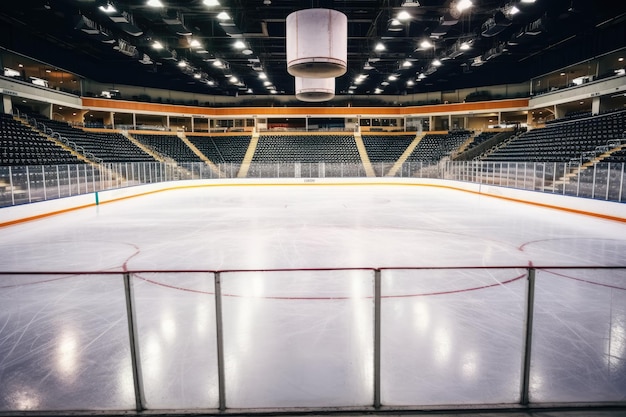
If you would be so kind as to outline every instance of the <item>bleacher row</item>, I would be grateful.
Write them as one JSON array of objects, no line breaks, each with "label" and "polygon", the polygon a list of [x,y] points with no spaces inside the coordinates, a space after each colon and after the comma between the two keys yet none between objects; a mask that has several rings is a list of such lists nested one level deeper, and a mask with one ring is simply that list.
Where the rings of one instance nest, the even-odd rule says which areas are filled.
[{"label": "bleacher row", "polygon": [[[584,161],[608,151],[616,144],[623,140],[626,129],[626,111],[620,111],[570,120],[551,124],[543,128],[531,130],[511,138],[507,143],[485,155],[483,159],[489,161],[559,162]],[[626,162],[622,154],[614,153],[609,156],[613,162]]]},{"label": "bleacher row", "polygon": [[[27,123],[4,114],[0,118],[0,166],[48,165],[84,163],[75,153],[92,156],[106,162],[151,162],[168,159],[178,162],[196,162],[209,161],[215,164],[228,163],[241,164],[250,145],[251,136],[242,134],[237,136],[214,136],[187,134],[186,140],[172,134],[133,134],[127,137],[120,133],[87,131],[73,127],[66,123],[49,119],[39,115],[29,115]],[[489,161],[568,162],[592,155],[601,157],[603,162],[626,162],[626,150],[614,151],[615,144],[626,143],[626,111],[614,111],[599,115],[569,119],[515,135],[478,158]],[[252,163],[272,163],[291,162],[362,163],[355,138],[350,134],[318,134],[283,135],[267,133],[260,136],[252,158]],[[473,136],[473,132],[464,130],[440,134],[425,134],[405,161],[435,163],[452,155]],[[367,156],[372,163],[395,163],[415,140],[415,134],[400,133],[391,135],[364,133],[362,139]],[[494,132],[483,132],[473,138],[464,149],[470,149],[494,136]]]}]

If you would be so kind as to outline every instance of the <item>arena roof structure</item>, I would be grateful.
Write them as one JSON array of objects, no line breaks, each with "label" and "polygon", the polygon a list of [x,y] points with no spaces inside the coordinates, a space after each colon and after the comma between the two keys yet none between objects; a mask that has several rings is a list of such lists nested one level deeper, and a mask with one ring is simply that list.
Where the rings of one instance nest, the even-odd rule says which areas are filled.
[{"label": "arena roof structure", "polygon": [[347,72],[336,79],[336,95],[368,95],[373,94],[400,95],[520,82],[622,47],[626,45],[626,3],[612,0],[313,0],[309,2],[282,0],[23,0],[15,2],[2,1],[0,5],[0,46],[96,81],[223,96],[266,95],[293,95],[295,83],[286,66],[286,18],[292,12],[306,8],[327,8],[342,11],[348,18]]}]

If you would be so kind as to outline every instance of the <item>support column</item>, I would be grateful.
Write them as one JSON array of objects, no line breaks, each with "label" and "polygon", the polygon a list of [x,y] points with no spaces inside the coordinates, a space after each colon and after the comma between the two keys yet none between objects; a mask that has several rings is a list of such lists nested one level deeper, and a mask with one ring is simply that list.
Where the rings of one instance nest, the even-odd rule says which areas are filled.
[{"label": "support column", "polygon": [[0,110],[4,113],[8,114],[12,114],[12,104],[11,97],[3,94],[2,99],[2,104],[1,102],[2,107]]},{"label": "support column", "polygon": [[592,114],[595,115],[599,114],[600,110],[600,98],[598,95],[597,97],[593,97],[592,102]]}]

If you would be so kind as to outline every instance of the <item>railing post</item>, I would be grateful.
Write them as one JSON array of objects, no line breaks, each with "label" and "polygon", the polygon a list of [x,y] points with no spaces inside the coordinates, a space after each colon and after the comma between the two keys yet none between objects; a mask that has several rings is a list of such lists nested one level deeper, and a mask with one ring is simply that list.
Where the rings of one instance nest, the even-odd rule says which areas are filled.
[{"label": "railing post", "polygon": [[42,183],[44,196],[44,200],[47,200],[46,180],[44,165],[41,166],[42,178]]},{"label": "railing post", "polygon": [[78,164],[76,166],[76,172],[77,190],[77,195],[79,195],[81,193],[80,188],[80,172]]},{"label": "railing post", "polygon": [[12,205],[15,205],[15,192],[13,182],[12,168],[13,167],[9,166],[9,178],[11,193],[11,197]]},{"label": "railing post", "polygon": [[532,338],[533,327],[534,307],[535,283],[535,268],[528,268],[528,282],[527,286],[525,332],[524,351],[522,374],[521,399],[521,405],[529,405],[530,375],[531,360]]},{"label": "railing post", "polygon": [[137,330],[135,318],[133,289],[130,274],[128,273],[123,273],[126,304],[127,319],[128,325],[131,360],[135,398],[135,403],[136,411],[140,412],[144,410],[144,393],[142,381],[141,365],[139,353]]},{"label": "railing post", "polygon": [[224,358],[223,328],[222,309],[221,284],[221,277],[219,272],[215,272],[214,276],[216,319],[216,329],[217,351],[218,381],[219,409],[221,411],[226,410],[225,393],[225,381]]},{"label": "railing post", "polygon": [[31,194],[30,175],[29,166],[26,166],[26,176],[28,195],[28,199],[29,203],[32,202]]},{"label": "railing post", "polygon": [[61,189],[60,178],[59,169],[59,165],[56,165],[56,173],[57,187],[58,197],[61,198]]},{"label": "railing post", "polygon": [[592,193],[591,197],[592,199],[595,198],[596,184],[596,170],[597,164],[594,164],[593,168],[592,187]]},{"label": "railing post", "polygon": [[373,350],[374,358],[374,370],[373,374],[374,380],[374,408],[378,410],[381,406],[381,270],[377,268],[374,272],[374,346]]},{"label": "railing post", "polygon": [[623,161],[622,164],[622,172],[620,176],[619,185],[619,196],[617,197],[617,201],[622,202],[622,191],[624,188],[624,165],[626,165]]},{"label": "railing post", "polygon": [[606,172],[606,189],[605,200],[609,200],[610,180],[611,166],[611,162],[608,162],[608,164]]}]

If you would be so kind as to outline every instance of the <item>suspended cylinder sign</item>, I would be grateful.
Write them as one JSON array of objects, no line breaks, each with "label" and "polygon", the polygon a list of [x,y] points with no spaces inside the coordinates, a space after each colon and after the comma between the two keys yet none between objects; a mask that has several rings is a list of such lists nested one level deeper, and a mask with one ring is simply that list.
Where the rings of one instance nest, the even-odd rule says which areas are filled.
[{"label": "suspended cylinder sign", "polygon": [[307,102],[320,102],[330,100],[335,97],[335,78],[309,78],[295,77],[295,94],[297,99]]},{"label": "suspended cylinder sign", "polygon": [[287,70],[292,76],[306,78],[331,78],[343,75],[347,69],[347,15],[335,10],[318,8],[300,10],[287,15],[286,26]]}]

